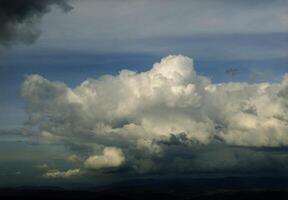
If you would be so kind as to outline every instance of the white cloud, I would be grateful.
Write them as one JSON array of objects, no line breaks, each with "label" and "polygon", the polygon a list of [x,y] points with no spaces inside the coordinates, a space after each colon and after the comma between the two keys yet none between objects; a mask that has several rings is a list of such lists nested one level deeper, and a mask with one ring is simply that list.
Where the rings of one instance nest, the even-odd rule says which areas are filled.
[{"label": "white cloud", "polygon": [[[39,127],[42,132],[49,133],[49,139],[56,135],[59,142],[89,146],[93,148],[104,148],[103,155],[91,155],[85,162],[85,167],[97,169],[120,166],[127,159],[132,162],[138,162],[143,157],[164,156],[159,141],[169,141],[172,134],[179,137],[184,134],[187,140],[195,143],[207,145],[220,140],[223,144],[260,147],[276,147],[288,144],[288,120],[287,111],[288,87],[287,74],[280,83],[261,83],[257,84],[239,83],[231,83],[213,84],[208,78],[197,75],[193,67],[192,59],[181,55],[164,57],[160,63],[155,63],[150,71],[139,73],[123,69],[117,76],[103,76],[96,80],[88,79],[74,89],[68,87],[62,83],[49,81],[38,75],[30,75],[23,84],[22,93],[26,101],[31,123]],[[150,159],[147,163],[154,166]],[[121,148],[127,156],[123,155]],[[144,153],[139,155],[138,151]],[[116,148],[107,148],[111,146]]]},{"label": "white cloud", "polygon": [[66,171],[61,171],[54,169],[56,170],[50,170],[43,175],[43,177],[48,178],[70,178],[72,177],[79,176],[81,173],[80,169],[70,169]]},{"label": "white cloud", "polygon": [[84,163],[85,167],[86,167],[90,169],[96,169],[94,170],[109,168],[113,168],[121,166],[125,161],[125,157],[121,149],[113,147],[105,147],[103,151],[103,155],[94,155],[89,157]]}]

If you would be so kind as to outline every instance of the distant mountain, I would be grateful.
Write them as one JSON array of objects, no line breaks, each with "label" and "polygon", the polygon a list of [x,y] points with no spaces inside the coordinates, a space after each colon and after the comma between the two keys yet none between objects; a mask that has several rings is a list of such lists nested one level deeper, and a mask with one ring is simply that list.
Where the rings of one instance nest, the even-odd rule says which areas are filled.
[{"label": "distant mountain", "polygon": [[242,199],[262,199],[288,199],[288,177],[238,177],[226,177],[228,178],[183,179],[139,179],[121,182],[93,188],[88,188],[85,190],[70,190],[57,187],[43,186],[26,186],[14,188],[7,188],[0,189],[0,199],[18,199],[22,198],[33,199],[53,199],[57,198],[73,200],[76,199],[109,199],[126,200],[135,199],[144,200],[163,199],[167,200],[172,199],[195,199],[199,200],[214,199],[231,199],[235,200]]}]

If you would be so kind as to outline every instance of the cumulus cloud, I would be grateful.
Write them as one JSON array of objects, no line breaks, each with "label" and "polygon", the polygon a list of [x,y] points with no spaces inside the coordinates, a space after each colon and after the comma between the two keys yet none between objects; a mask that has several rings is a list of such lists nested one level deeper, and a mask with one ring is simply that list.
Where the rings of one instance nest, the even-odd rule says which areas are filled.
[{"label": "cumulus cloud", "polygon": [[67,11],[72,8],[66,3],[66,0],[20,0],[22,1],[16,0],[1,0],[0,3],[0,45],[9,46],[19,42],[28,44],[34,42],[37,38],[40,32],[37,25],[41,18],[45,13],[49,12],[51,6],[56,5],[60,7],[64,10]]},{"label": "cumulus cloud", "polygon": [[[89,147],[89,156],[84,163],[87,168],[96,169],[121,166],[125,162],[131,169],[143,172],[168,167],[155,162],[162,158],[162,162],[174,163],[176,168],[180,162],[183,169],[191,169],[201,163],[206,162],[204,158],[213,158],[212,154],[203,154],[204,149],[214,145],[218,146],[261,147],[279,147],[288,145],[288,118],[287,114],[288,84],[288,75],[284,76],[283,80],[277,83],[270,83],[266,82],[254,84],[242,83],[230,83],[214,84],[206,77],[200,76],[195,72],[192,59],[180,55],[163,58],[160,63],[154,64],[151,70],[139,73],[123,69],[117,76],[106,75],[96,79],[88,79],[75,88],[70,88],[62,82],[52,82],[38,75],[32,75],[27,77],[22,86],[22,93],[27,103],[27,111],[29,115],[29,122],[42,132],[49,133],[49,138],[57,139],[57,141],[67,145],[76,145]],[[104,149],[102,155],[93,155],[93,150]],[[192,153],[198,152],[205,157],[199,158]],[[233,160],[238,157],[228,153],[227,156]],[[189,150],[192,154],[187,157]],[[176,154],[178,160],[174,159]]]},{"label": "cumulus cloud", "polygon": [[84,163],[85,167],[89,168],[90,169],[97,169],[113,168],[121,166],[125,161],[125,157],[121,149],[113,147],[105,147],[103,151],[103,155],[94,155],[89,157]]},{"label": "cumulus cloud", "polygon": [[56,170],[50,170],[43,175],[43,177],[48,178],[70,178],[72,177],[79,176],[81,173],[80,169],[70,169],[66,171],[61,171],[54,169]]}]

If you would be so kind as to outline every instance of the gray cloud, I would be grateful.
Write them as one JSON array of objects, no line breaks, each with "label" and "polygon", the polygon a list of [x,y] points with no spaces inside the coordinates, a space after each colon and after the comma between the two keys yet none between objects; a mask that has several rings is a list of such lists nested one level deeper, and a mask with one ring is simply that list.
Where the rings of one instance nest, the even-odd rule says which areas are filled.
[{"label": "gray cloud", "polygon": [[162,55],[178,53],[195,56],[199,59],[228,59],[233,60],[273,59],[287,56],[287,24],[288,18],[286,10],[288,1],[240,1],[215,1],[211,0],[203,1],[189,1],[185,0],[179,1],[154,1],[152,5],[148,0],[134,1],[73,1],[74,10],[68,16],[63,16],[55,11],[45,18],[45,32],[42,36],[42,40],[30,49],[31,53],[47,52],[47,48],[52,52],[63,50],[70,52],[75,50],[87,53],[144,53]]},{"label": "gray cloud", "polygon": [[[20,136],[25,135],[25,134],[27,131],[20,129],[0,129],[0,136],[10,136],[8,135],[13,136]],[[29,134],[29,131],[28,132]]]},{"label": "gray cloud", "polygon": [[40,31],[37,26],[39,21],[45,13],[49,12],[51,6],[56,5],[67,11],[72,8],[66,3],[66,0],[20,0],[1,0],[0,3],[0,45],[9,46],[17,43],[21,43],[28,44],[34,42],[40,34]]}]

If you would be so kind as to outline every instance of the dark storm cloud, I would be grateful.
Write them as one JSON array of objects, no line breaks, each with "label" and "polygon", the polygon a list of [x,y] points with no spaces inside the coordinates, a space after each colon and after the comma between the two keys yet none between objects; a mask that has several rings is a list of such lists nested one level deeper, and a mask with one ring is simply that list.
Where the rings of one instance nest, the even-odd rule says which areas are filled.
[{"label": "dark storm cloud", "polygon": [[49,12],[51,6],[54,5],[58,6],[66,12],[72,8],[67,4],[66,0],[0,0],[0,45],[5,46],[10,46],[17,43],[21,43],[28,44],[33,42],[36,40],[40,33],[39,29],[37,28],[37,24],[42,17],[45,13]]}]

